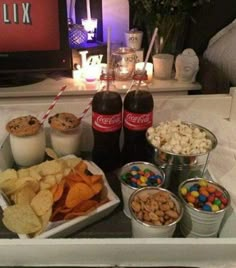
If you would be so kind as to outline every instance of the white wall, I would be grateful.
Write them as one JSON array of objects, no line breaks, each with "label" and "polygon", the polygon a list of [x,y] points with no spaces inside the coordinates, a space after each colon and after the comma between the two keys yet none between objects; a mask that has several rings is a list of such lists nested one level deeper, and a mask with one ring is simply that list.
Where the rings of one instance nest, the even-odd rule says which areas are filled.
[{"label": "white wall", "polygon": [[124,33],[129,30],[129,7],[128,0],[103,0],[103,34],[104,42],[106,42],[107,38],[107,28],[111,26],[111,42],[114,43],[124,43]]},{"label": "white wall", "polygon": [[[111,42],[119,45],[123,44],[125,40],[124,37],[124,33],[129,30],[129,7],[128,0],[102,0],[103,24],[103,38],[105,43],[107,39],[107,28],[110,27],[111,29]],[[74,6],[75,0],[68,0],[67,0],[68,12],[68,17],[69,15],[69,3],[72,1],[72,2]],[[72,16],[72,18],[75,22],[75,16],[73,11]],[[92,1],[94,0],[89,0]]]}]

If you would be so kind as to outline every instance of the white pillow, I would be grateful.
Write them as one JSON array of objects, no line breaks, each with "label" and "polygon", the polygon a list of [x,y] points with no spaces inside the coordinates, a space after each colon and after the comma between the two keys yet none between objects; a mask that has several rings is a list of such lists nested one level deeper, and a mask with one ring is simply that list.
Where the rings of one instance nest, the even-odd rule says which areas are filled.
[{"label": "white pillow", "polygon": [[224,28],[211,38],[208,44],[208,46],[203,55],[203,56],[211,62],[215,64],[227,77],[230,81],[233,86],[236,86],[236,18],[235,20]]}]

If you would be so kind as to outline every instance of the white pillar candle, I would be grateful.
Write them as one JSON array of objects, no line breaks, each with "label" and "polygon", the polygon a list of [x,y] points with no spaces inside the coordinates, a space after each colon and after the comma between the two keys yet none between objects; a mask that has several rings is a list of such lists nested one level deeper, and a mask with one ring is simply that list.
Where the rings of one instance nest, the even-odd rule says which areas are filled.
[{"label": "white pillar candle", "polygon": [[77,81],[80,80],[81,80],[81,78],[82,74],[81,69],[77,69],[79,70],[73,70],[73,79]]},{"label": "white pillar candle", "polygon": [[[145,67],[146,73],[147,71],[148,80],[149,84],[152,80],[153,76],[153,64],[149,62],[147,62]],[[136,70],[143,70],[144,64],[144,62],[138,62],[137,64],[136,62],[135,69]]]}]

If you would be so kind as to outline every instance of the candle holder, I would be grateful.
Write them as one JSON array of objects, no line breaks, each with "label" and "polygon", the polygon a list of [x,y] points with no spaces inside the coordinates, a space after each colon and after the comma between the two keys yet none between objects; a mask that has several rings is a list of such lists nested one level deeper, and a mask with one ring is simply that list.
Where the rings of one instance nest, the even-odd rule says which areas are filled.
[{"label": "candle holder", "polygon": [[88,34],[88,37],[87,42],[96,42],[97,38],[97,24],[98,22],[96,18],[86,19],[82,18],[81,21],[81,22],[85,29]]},{"label": "candle holder", "polygon": [[112,53],[112,67],[114,68],[115,80],[128,80],[132,79],[132,78],[135,68],[136,57],[135,52],[132,48],[125,47],[121,47]]},{"label": "candle holder", "polygon": [[88,34],[86,30],[85,30],[83,25],[75,24],[72,23],[70,24],[69,25],[68,33],[69,37],[69,43],[71,48],[79,48],[82,44],[86,43],[88,38]]}]

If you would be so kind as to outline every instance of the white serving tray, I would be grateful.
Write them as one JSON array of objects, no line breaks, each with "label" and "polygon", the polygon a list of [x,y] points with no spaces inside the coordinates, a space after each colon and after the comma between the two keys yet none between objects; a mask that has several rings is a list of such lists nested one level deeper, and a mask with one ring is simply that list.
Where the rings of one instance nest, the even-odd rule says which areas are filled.
[{"label": "white serving tray", "polygon": [[[94,163],[92,161],[88,161],[84,160],[88,166],[88,170],[93,174],[101,174],[104,182],[104,186],[106,187],[107,191],[107,196],[109,201],[103,204],[96,209],[85,216],[80,216],[70,220],[66,221],[50,222],[47,229],[41,234],[33,238],[41,238],[45,238],[54,237],[62,238],[83,228],[86,226],[98,221],[108,215],[119,205],[120,201],[118,197],[113,191],[110,186],[103,171]],[[14,162],[10,148],[9,137],[7,137],[5,141],[2,145],[0,149],[0,170],[4,170],[7,168],[11,168]],[[8,205],[6,201],[0,193],[0,208],[5,209]],[[24,239],[32,239],[27,235],[18,234],[19,238]],[[72,157],[76,157],[72,155],[70,155],[65,158]]]},{"label": "white serving tray", "polygon": [[[0,267],[31,266],[42,266],[51,267],[55,266],[62,267],[76,267],[80,266],[87,267],[172,267],[179,266],[209,268],[236,268],[236,238],[233,237],[229,238],[221,237],[219,238],[117,238],[68,238],[24,239],[0,239]],[[0,155],[0,168],[4,170],[13,164],[8,138],[1,146]],[[231,226],[233,229],[227,233],[232,233],[236,226]]]}]

